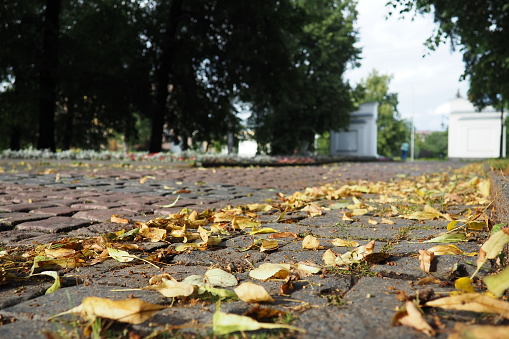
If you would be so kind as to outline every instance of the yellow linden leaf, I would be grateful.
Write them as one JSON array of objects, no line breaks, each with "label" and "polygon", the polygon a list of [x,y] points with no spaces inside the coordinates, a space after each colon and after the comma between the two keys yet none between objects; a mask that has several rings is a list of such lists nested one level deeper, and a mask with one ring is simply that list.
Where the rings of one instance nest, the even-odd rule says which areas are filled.
[{"label": "yellow linden leaf", "polygon": [[267,228],[257,229],[259,230],[254,230],[248,233],[250,235],[264,234],[271,233],[277,233],[278,231],[272,228],[266,227]]},{"label": "yellow linden leaf", "polygon": [[273,240],[263,239],[261,242],[260,248],[260,252],[272,251],[273,250],[277,249],[279,246],[279,244],[277,240]]},{"label": "yellow linden leaf", "polygon": [[322,259],[327,266],[333,266],[336,264],[336,260],[337,256],[331,249],[329,249],[325,251],[322,257]]},{"label": "yellow linden leaf", "polygon": [[322,248],[321,247],[319,244],[319,240],[315,237],[311,235],[308,235],[303,239],[302,244],[302,248],[305,249],[310,249],[314,250]]},{"label": "yellow linden leaf", "polygon": [[308,213],[311,217],[318,216],[323,214],[322,210],[324,209],[315,203],[311,202],[309,205],[305,206],[302,210],[308,212]]},{"label": "yellow linden leaf", "polygon": [[73,255],[77,253],[76,252],[74,249],[62,248],[56,248],[54,249],[48,248],[44,250],[45,254],[46,255],[53,258],[59,258],[68,257]]},{"label": "yellow linden leaf", "polygon": [[57,315],[54,317],[66,314],[76,314],[90,320],[94,320],[98,317],[109,319],[132,324],[141,324],[147,320],[160,310],[167,308],[164,306],[148,303],[138,299],[112,300],[104,298],[94,297],[86,297],[80,305]]},{"label": "yellow linden leaf", "polygon": [[490,192],[491,184],[489,179],[485,179],[487,180],[482,180],[478,183],[477,188],[478,186],[479,191],[484,197],[488,197],[490,196]]},{"label": "yellow linden leaf", "polygon": [[121,250],[109,247],[107,248],[109,256],[116,260],[120,262],[128,262],[133,261],[136,257],[130,254],[126,251]]},{"label": "yellow linden leaf", "polygon": [[274,302],[274,300],[268,293],[264,287],[250,282],[245,282],[240,285],[234,289],[235,292],[240,299],[245,302]]},{"label": "yellow linden leaf", "polygon": [[508,288],[509,290],[509,266],[497,274],[484,277],[483,280],[487,287],[489,292],[490,292],[497,297],[501,297]]},{"label": "yellow linden leaf", "polygon": [[345,240],[338,238],[332,240],[332,244],[335,246],[342,247],[354,247],[359,246],[359,243],[357,241],[351,240]]},{"label": "yellow linden leaf", "polygon": [[495,325],[496,326],[488,325],[467,325],[462,323],[456,322],[452,333],[448,337],[448,339],[463,339],[467,338],[486,339],[506,339],[509,332],[509,326]]},{"label": "yellow linden leaf", "polygon": [[54,282],[52,286],[46,290],[45,294],[49,294],[56,291],[60,289],[61,285],[61,281],[60,276],[59,276],[57,271],[46,271],[36,274],[32,274],[35,275],[47,275],[53,278],[54,278]]},{"label": "yellow linden leaf", "polygon": [[395,224],[395,222],[391,220],[386,218],[382,218],[381,221],[382,224],[391,224],[389,225]]},{"label": "yellow linden leaf", "polygon": [[148,290],[153,290],[157,291],[166,297],[185,297],[189,296],[195,292],[195,286],[184,282],[179,282],[171,280],[164,279],[163,281],[155,285],[150,285],[142,288]]},{"label": "yellow linden leaf", "polygon": [[471,256],[476,254],[474,253],[466,253],[464,252],[456,246],[454,245],[438,245],[427,249],[427,251],[432,252],[436,255],[469,255]]},{"label": "yellow linden leaf", "polygon": [[455,288],[459,291],[463,293],[474,293],[475,291],[474,287],[472,285],[472,281],[470,278],[466,277],[460,277],[462,278],[458,278],[455,282]]},{"label": "yellow linden leaf", "polygon": [[247,204],[246,206],[250,211],[265,212],[269,211],[270,210],[274,208],[269,204],[260,204],[256,203],[254,204]]},{"label": "yellow linden leaf", "polygon": [[477,293],[466,293],[458,295],[446,297],[427,302],[424,306],[433,307],[437,307],[447,309],[470,311],[481,313],[488,313],[497,314],[509,320],[509,303],[489,296]]},{"label": "yellow linden leaf", "polygon": [[257,321],[250,317],[226,313],[220,311],[220,302],[217,305],[216,311],[213,317],[213,333],[216,335],[224,335],[236,332],[252,331],[262,329],[275,329],[282,328],[290,330],[295,330],[306,333],[305,330],[285,324],[269,323],[262,323]]},{"label": "yellow linden leaf", "polygon": [[354,216],[360,216],[364,215],[368,213],[368,210],[363,208],[359,208],[361,209],[354,209],[351,211],[351,215]]},{"label": "yellow linden leaf", "polygon": [[262,280],[266,280],[272,278],[286,279],[290,273],[290,265],[266,263],[261,265],[257,268],[249,272],[249,276],[255,279]]},{"label": "yellow linden leaf", "polygon": [[149,238],[151,242],[159,242],[165,239],[166,237],[166,233],[167,233],[165,229],[150,227],[146,227],[141,229],[140,228],[139,234],[146,238]]},{"label": "yellow linden leaf", "polygon": [[373,252],[375,244],[374,239],[367,244],[356,248],[352,250],[345,253],[339,257],[336,258],[335,263],[338,265],[346,265],[361,262],[365,257]]}]

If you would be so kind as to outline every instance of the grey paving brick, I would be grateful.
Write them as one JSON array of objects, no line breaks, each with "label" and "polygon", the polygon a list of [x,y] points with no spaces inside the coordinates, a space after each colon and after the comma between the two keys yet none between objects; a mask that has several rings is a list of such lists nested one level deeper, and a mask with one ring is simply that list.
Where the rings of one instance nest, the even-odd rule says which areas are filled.
[{"label": "grey paving brick", "polygon": [[58,216],[40,220],[27,222],[22,223],[15,226],[16,230],[40,231],[44,232],[53,233],[63,232],[89,225],[90,223],[86,221],[75,218],[69,217]]}]

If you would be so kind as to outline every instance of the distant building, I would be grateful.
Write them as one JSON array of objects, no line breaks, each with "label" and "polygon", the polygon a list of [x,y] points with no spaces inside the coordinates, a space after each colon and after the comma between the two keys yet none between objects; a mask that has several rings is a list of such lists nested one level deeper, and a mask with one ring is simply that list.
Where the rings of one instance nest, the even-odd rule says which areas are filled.
[{"label": "distant building", "polygon": [[504,158],[506,154],[505,139],[505,127],[503,123],[507,114],[496,111],[493,107],[489,106],[478,113],[471,102],[458,96],[442,106],[443,111],[449,113],[448,150],[448,158],[455,158],[471,159],[478,158],[497,158],[501,155],[500,148],[502,143],[502,155]]},{"label": "distant building", "polygon": [[368,102],[360,105],[358,110],[351,115],[350,126],[346,129],[341,129],[337,131],[331,131],[330,142],[330,152],[331,156],[342,156],[360,158],[378,158],[377,149],[377,126],[378,102]]}]

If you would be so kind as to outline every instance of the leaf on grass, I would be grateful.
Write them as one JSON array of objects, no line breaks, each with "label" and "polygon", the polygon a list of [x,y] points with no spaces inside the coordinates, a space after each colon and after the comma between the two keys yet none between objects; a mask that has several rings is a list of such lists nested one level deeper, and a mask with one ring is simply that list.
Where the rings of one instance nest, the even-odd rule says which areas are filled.
[{"label": "leaf on grass", "polygon": [[271,278],[279,279],[283,279],[287,278],[290,273],[290,265],[266,263],[261,265],[257,268],[249,272],[249,276],[255,279],[262,280],[264,281]]},{"label": "leaf on grass", "polygon": [[422,270],[425,272],[429,273],[432,265],[432,262],[434,258],[434,253],[428,250],[419,250],[419,254],[420,268]]},{"label": "leaf on grass", "polygon": [[335,246],[340,247],[354,247],[359,246],[359,243],[357,241],[351,240],[345,240],[338,238],[336,238],[332,240],[332,244]]},{"label": "leaf on grass", "polygon": [[54,282],[52,286],[46,290],[45,294],[49,294],[56,291],[60,289],[61,285],[61,281],[57,271],[45,271],[32,275],[47,275],[53,278],[54,278]]},{"label": "leaf on grass", "polygon": [[160,293],[166,297],[186,297],[192,295],[195,291],[195,286],[184,282],[179,282],[171,280],[163,279],[163,281],[157,284],[143,287],[144,290],[154,290]]},{"label": "leaf on grass", "polygon": [[201,286],[206,284],[212,286],[226,287],[237,286],[238,282],[235,276],[221,269],[216,268],[208,270],[204,275],[193,275],[189,276],[182,281],[192,285]]},{"label": "leaf on grass", "polygon": [[240,285],[234,289],[235,292],[240,299],[245,302],[274,302],[274,300],[268,293],[264,287],[250,282],[245,282]]},{"label": "leaf on grass", "polygon": [[135,324],[140,324],[152,317],[155,313],[167,307],[145,302],[139,299],[111,300],[110,299],[95,297],[86,297],[79,306],[73,308],[65,312],[55,315],[54,317],[66,314],[75,314],[92,321],[98,317],[110,319],[126,323]]},{"label": "leaf on grass", "polygon": [[310,250],[322,249],[323,247],[319,245],[319,240],[315,237],[311,235],[308,235],[303,239],[302,244],[302,248],[305,249],[312,249]]},{"label": "leaf on grass", "polygon": [[419,331],[424,333],[429,336],[434,336],[436,333],[434,329],[430,326],[424,318],[422,313],[415,304],[411,301],[406,301],[404,310],[398,311],[394,316],[392,321],[393,325],[403,325],[414,328]]},{"label": "leaf on grass", "polygon": [[213,317],[213,333],[216,335],[224,335],[240,331],[253,331],[261,329],[286,329],[299,331],[305,333],[305,330],[286,324],[265,323],[259,322],[249,317],[235,314],[231,314],[220,311],[220,304],[218,303],[216,311]]},{"label": "leaf on grass", "polygon": [[438,307],[444,309],[448,309],[468,311],[483,313],[487,313],[498,314],[507,319],[509,319],[509,303],[489,296],[477,293],[466,293],[458,295],[446,297],[427,302],[424,306],[433,307]]},{"label": "leaf on grass", "polygon": [[497,298],[502,296],[507,289],[509,289],[509,266],[497,274],[484,277],[483,280],[487,287],[489,292],[496,296]]}]

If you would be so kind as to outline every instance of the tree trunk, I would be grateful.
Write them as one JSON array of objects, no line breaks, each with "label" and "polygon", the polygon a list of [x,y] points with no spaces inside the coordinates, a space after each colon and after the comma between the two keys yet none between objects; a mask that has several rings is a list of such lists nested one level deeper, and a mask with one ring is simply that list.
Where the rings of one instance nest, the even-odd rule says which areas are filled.
[{"label": "tree trunk", "polygon": [[40,72],[39,115],[39,133],[37,145],[37,149],[49,149],[55,152],[55,122],[56,96],[57,78],[59,34],[59,26],[60,0],[46,0],[46,6],[43,33],[43,43],[41,59]]},{"label": "tree trunk", "polygon": [[167,30],[164,43],[162,47],[162,52],[159,59],[158,80],[155,98],[156,101],[152,118],[150,143],[149,148],[149,153],[157,153],[162,151],[162,141],[168,97],[169,93],[168,88],[173,59],[173,53],[175,53],[175,37],[178,25],[178,21],[181,14],[181,7],[184,0],[173,0],[171,4],[168,20]]}]

